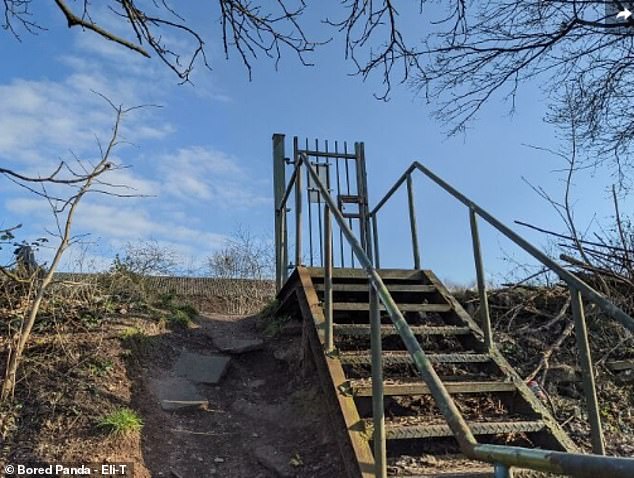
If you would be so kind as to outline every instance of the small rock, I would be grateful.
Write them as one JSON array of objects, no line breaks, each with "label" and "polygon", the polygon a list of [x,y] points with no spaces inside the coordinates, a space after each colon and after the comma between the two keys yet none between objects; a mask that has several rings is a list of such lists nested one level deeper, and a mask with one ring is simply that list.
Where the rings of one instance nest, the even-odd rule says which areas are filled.
[{"label": "small rock", "polygon": [[214,458],[214,462],[217,463],[224,463],[224,458],[219,457],[215,457],[217,458]]},{"label": "small rock", "polygon": [[126,315],[128,311],[127,310],[126,308],[123,308],[119,309],[119,314],[124,315]]},{"label": "small rock", "polygon": [[289,458],[276,450],[272,446],[266,445],[260,445],[255,448],[254,455],[258,463],[277,476],[281,478],[291,478],[296,476],[289,463]]}]

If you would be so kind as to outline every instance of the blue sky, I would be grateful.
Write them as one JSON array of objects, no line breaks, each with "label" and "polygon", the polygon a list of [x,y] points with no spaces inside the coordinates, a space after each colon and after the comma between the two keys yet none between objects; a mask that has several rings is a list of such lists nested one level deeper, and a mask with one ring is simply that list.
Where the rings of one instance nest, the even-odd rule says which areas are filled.
[{"label": "blue sky", "polygon": [[[524,183],[523,176],[557,196],[562,193],[561,174],[551,172],[563,166],[557,159],[524,144],[558,148],[553,130],[542,122],[546,107],[545,94],[535,85],[525,85],[520,91],[514,116],[508,114],[509,105],[497,98],[488,104],[464,136],[446,138],[443,125],[431,118],[432,108],[405,85],[395,85],[389,102],[376,101],[372,94],[382,89],[376,77],[362,83],[345,60],[342,43],[335,40],[310,57],[316,67],[302,67],[290,53],[284,56],[277,72],[271,61],[255,61],[252,82],[235,54],[225,62],[218,32],[212,21],[218,15],[210,1],[184,12],[193,25],[205,31],[212,72],[199,66],[193,77],[194,85],[178,85],[178,79],[156,60],[147,60],[103,40],[88,32],[69,31],[53,6],[38,6],[38,19],[49,28],[35,37],[24,32],[20,43],[4,31],[0,51],[5,63],[0,73],[0,161],[23,171],[44,173],[59,158],[69,159],[69,149],[82,158],[96,157],[95,134],[105,140],[113,120],[112,112],[91,90],[97,91],[124,105],[155,104],[163,106],[130,114],[124,121],[124,138],[134,144],[120,148],[116,160],[132,167],[116,172],[115,180],[132,186],[149,198],[121,199],[92,196],[80,206],[75,232],[90,233],[88,257],[101,268],[129,241],[151,238],[176,250],[188,264],[199,265],[240,225],[257,235],[273,237],[271,134],[278,132],[287,134],[289,150],[291,136],[365,142],[371,204],[375,202],[414,159],[420,161],[506,223],[518,219],[548,228],[562,229],[551,208]],[[466,284],[473,276],[467,211],[422,177],[416,183],[423,264],[443,278]],[[0,182],[1,226],[25,223],[20,238],[38,237],[51,222],[47,204],[21,191],[7,181]],[[412,264],[404,193],[400,193],[381,217],[382,266],[406,267]],[[583,228],[595,217],[603,220],[611,213],[606,188],[610,183],[609,175],[584,173],[575,179],[576,214]],[[482,223],[481,232],[489,277],[500,280],[511,268],[506,256],[522,262],[526,258],[515,248]],[[516,228],[545,249],[548,245],[544,237]],[[417,32],[420,17],[403,18],[409,31]],[[64,265],[69,268],[78,254],[75,250]]]}]

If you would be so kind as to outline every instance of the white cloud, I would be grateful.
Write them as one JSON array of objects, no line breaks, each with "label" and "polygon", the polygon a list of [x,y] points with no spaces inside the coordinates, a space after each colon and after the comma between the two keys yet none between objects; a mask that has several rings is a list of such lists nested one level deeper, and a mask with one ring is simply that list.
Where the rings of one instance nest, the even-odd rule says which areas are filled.
[{"label": "white cloud", "polygon": [[158,171],[165,180],[163,192],[184,200],[212,200],[220,202],[223,206],[237,208],[250,206],[268,201],[268,197],[260,194],[257,188],[257,183],[248,170],[241,167],[238,159],[234,157],[213,149],[197,146],[179,149],[176,153],[161,156],[158,160],[159,164]]},{"label": "white cloud", "polygon": [[[92,199],[83,202],[78,206],[73,226],[74,235],[88,233],[93,239],[101,237],[113,248],[120,249],[125,242],[152,239],[156,239],[185,255],[196,257],[205,256],[225,243],[226,236],[189,226],[186,219],[176,221],[155,217],[144,199],[128,200],[124,199],[114,200],[110,199],[108,204]],[[45,200],[24,197],[8,199],[5,203],[6,210],[29,219],[31,225],[36,222],[41,229],[32,232],[39,236],[45,228],[53,231],[54,223],[50,208]]]}]

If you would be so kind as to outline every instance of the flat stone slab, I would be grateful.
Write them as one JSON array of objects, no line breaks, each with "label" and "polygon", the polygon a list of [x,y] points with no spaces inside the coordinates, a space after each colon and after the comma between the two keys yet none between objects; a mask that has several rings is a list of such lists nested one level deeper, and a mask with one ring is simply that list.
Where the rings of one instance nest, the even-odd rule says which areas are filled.
[{"label": "flat stone slab", "polygon": [[183,352],[175,364],[173,370],[174,374],[192,381],[192,382],[206,384],[218,384],[225,374],[231,359],[227,356],[219,355],[211,356],[188,352]]},{"label": "flat stone slab", "polygon": [[195,385],[187,379],[179,377],[166,377],[152,381],[152,386],[159,400],[162,409],[166,411],[172,411],[189,408],[205,408],[209,405],[207,399],[199,393]]},{"label": "flat stone slab", "polygon": [[261,350],[265,342],[261,339],[255,338],[252,339],[248,338],[226,337],[221,338],[214,338],[213,341],[217,348],[224,353],[233,354],[239,354]]}]

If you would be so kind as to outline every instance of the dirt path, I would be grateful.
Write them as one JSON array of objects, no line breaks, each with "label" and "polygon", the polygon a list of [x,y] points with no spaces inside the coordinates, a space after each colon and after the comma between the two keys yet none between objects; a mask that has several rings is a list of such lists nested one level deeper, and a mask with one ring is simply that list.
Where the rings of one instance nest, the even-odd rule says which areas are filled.
[{"label": "dirt path", "polygon": [[[326,415],[323,396],[313,373],[304,378],[299,370],[299,349],[301,330],[294,324],[288,324],[271,339],[258,330],[257,318],[207,314],[201,317],[199,327],[163,335],[147,366],[139,368],[133,393],[133,405],[142,414],[145,424],[142,434],[142,449],[145,465],[153,477],[236,477],[336,477],[344,475],[342,462]],[[162,409],[153,383],[170,378],[172,365],[184,351],[211,355],[219,352],[217,344],[226,345],[226,339],[237,339],[242,345],[245,340],[264,339],[261,349],[230,356],[232,361],[219,385],[196,384],[197,390],[210,403],[206,409],[192,408],[169,413]]]}]

